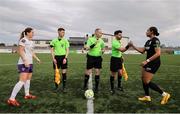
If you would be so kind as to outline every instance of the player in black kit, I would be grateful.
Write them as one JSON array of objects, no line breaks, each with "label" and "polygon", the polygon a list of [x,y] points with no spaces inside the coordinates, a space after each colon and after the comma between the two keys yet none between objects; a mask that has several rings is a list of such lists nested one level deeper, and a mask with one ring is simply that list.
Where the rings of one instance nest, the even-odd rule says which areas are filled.
[{"label": "player in black kit", "polygon": [[162,97],[161,104],[165,104],[167,103],[169,98],[170,98],[170,94],[166,92],[164,92],[161,88],[151,81],[153,77],[153,76],[157,71],[159,68],[161,63],[160,59],[161,51],[160,46],[160,42],[158,38],[155,36],[159,36],[158,29],[155,27],[151,27],[147,30],[146,35],[146,36],[150,38],[145,44],[143,48],[138,48],[135,46],[134,46],[132,42],[130,43],[133,48],[142,54],[146,52],[147,54],[146,60],[141,63],[142,69],[142,79],[143,87],[145,94],[145,96],[143,97],[137,98],[141,101],[151,101],[151,98],[149,94],[149,88],[158,92],[162,95]]}]

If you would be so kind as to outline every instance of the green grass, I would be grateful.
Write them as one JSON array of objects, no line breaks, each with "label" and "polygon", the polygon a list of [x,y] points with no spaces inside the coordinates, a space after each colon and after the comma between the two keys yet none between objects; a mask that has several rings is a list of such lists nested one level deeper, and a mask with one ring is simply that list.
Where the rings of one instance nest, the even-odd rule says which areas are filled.
[{"label": "green grass", "polygon": [[[74,54],[70,54],[69,59],[69,64],[67,84],[68,92],[66,93],[54,93],[53,90],[54,85],[53,82],[53,72],[50,54],[37,54],[41,59],[43,63],[39,65],[35,63],[33,77],[31,83],[31,92],[39,97],[35,100],[23,100],[24,92],[23,88],[17,96],[17,100],[21,102],[21,107],[12,107],[7,105],[6,101],[9,97],[14,85],[15,85],[18,80],[18,75],[16,65],[18,58],[18,54],[2,54],[1,52],[0,57],[0,112],[3,113],[7,112],[11,113],[16,112],[25,112],[34,113],[45,112],[53,113],[57,112],[62,113],[86,113],[86,99],[82,98],[84,93],[81,90],[83,84],[84,76],[85,63],[86,59],[85,55]],[[160,103],[161,96],[157,93],[151,90],[150,91],[152,98],[152,103],[147,103],[139,102],[137,99],[138,97],[143,95],[143,91],[141,82],[140,77],[141,75],[139,63],[146,57],[143,55],[124,55],[126,68],[130,79],[126,82],[123,81],[123,85],[125,89],[125,93],[119,92],[112,96],[109,92],[109,63],[110,55],[103,55],[103,67],[101,75],[100,86],[100,90],[99,94],[95,96],[94,105],[94,109],[96,113],[105,113],[130,112],[128,113],[137,112],[146,112],[150,113],[154,112],[158,113],[163,112],[170,113],[180,112],[180,77],[180,56],[176,55],[162,55],[161,60],[162,60],[162,64],[158,72],[154,77],[153,81],[161,86],[165,90],[171,93],[172,97],[167,105],[162,106]]]}]

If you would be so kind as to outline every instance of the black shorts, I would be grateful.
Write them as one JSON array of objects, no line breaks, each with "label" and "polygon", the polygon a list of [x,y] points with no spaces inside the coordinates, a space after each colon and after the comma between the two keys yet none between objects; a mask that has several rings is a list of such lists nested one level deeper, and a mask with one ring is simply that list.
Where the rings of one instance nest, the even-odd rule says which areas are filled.
[{"label": "black shorts", "polygon": [[95,57],[96,56],[91,56],[87,54],[87,60],[86,69],[93,69],[91,68],[101,69],[102,67],[102,57],[101,56]]},{"label": "black shorts", "polygon": [[118,72],[118,70],[122,69],[122,65],[123,61],[122,58],[112,57],[111,56],[110,66],[110,70],[113,72]]},{"label": "black shorts", "polygon": [[157,62],[151,62],[144,66],[143,68],[144,68],[146,72],[151,72],[149,73],[155,74],[159,68],[161,64],[161,62],[159,61]]},{"label": "black shorts", "polygon": [[[66,58],[66,64],[63,64],[63,60],[65,57],[65,55],[62,56],[55,56],[56,62],[57,60],[57,66],[59,70],[59,68],[63,69],[67,69],[68,61]],[[53,67],[55,70],[55,65],[53,61]]]}]

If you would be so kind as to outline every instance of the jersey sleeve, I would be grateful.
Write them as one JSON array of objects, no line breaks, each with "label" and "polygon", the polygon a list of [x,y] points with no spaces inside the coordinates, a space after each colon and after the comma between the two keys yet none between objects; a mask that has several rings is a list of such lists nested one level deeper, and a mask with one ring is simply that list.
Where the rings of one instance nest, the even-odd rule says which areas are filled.
[{"label": "jersey sleeve", "polygon": [[53,39],[50,43],[50,46],[51,48],[55,46],[54,40]]},{"label": "jersey sleeve", "polygon": [[66,40],[66,48],[69,48],[70,46],[69,42],[70,41]]},{"label": "jersey sleeve", "polygon": [[102,39],[101,47],[102,49],[105,48],[105,44],[103,40]]},{"label": "jersey sleeve", "polygon": [[155,48],[159,48],[160,46],[160,41],[157,39],[156,38],[153,42],[153,47]]},{"label": "jersey sleeve", "polygon": [[92,44],[90,37],[87,41],[87,42],[86,46],[90,47]]},{"label": "jersey sleeve", "polygon": [[18,44],[20,46],[24,46],[25,47],[26,40],[25,39],[21,39]]}]

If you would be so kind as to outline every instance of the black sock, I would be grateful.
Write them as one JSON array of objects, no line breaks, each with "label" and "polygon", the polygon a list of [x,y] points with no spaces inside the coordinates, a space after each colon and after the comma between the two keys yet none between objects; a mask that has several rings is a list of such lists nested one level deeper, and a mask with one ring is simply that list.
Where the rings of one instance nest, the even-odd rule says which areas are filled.
[{"label": "black sock", "polygon": [[87,87],[87,84],[89,79],[89,75],[86,75],[85,73],[84,84],[84,89],[88,88]]},{"label": "black sock", "polygon": [[110,76],[110,78],[111,90],[114,90],[114,77],[112,76]]},{"label": "black sock", "polygon": [[146,96],[149,96],[149,85],[144,83],[145,82],[141,82],[143,83],[143,88]]},{"label": "black sock", "polygon": [[62,73],[63,79],[62,77],[63,83],[63,90],[66,86],[66,76],[67,78],[66,73]]},{"label": "black sock", "polygon": [[149,82],[149,87],[155,91],[159,92],[161,95],[163,93],[162,89],[159,89],[161,88],[154,83],[153,82]]},{"label": "black sock", "polygon": [[118,74],[118,88],[122,87],[121,86],[121,84],[122,76]]},{"label": "black sock", "polygon": [[55,88],[57,89],[58,88],[58,84],[56,82],[55,84]]},{"label": "black sock", "polygon": [[100,77],[99,75],[95,75],[95,89],[98,90],[98,88]]}]

